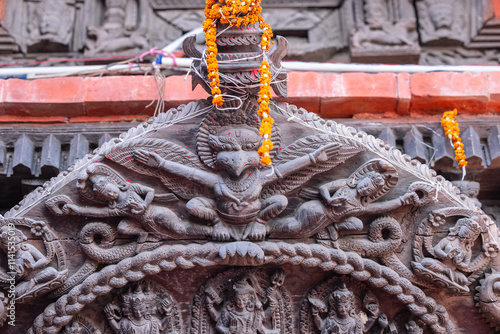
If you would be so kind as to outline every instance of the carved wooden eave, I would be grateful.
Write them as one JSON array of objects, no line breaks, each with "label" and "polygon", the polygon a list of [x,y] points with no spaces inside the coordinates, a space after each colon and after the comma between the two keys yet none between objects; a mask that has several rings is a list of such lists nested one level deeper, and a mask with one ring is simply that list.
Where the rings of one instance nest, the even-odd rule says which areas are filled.
[{"label": "carved wooden eave", "polygon": [[[233,59],[217,69],[224,75],[222,93],[232,95],[219,109],[211,104],[211,99],[194,101],[158,115],[103,144],[26,197],[0,219],[0,248],[3,252],[0,274],[0,320],[7,333],[23,331],[31,334],[84,332],[169,334],[254,333],[452,333],[463,332],[488,333],[500,325],[498,271],[499,238],[497,224],[476,205],[476,200],[461,194],[456,187],[423,163],[417,131],[407,138],[405,150],[421,160],[413,159],[380,139],[277,100],[270,100],[270,115],[274,120],[271,136],[274,145],[270,153],[273,165],[263,166],[257,153],[262,141],[259,130],[256,65],[242,51],[260,56],[260,29],[227,29],[219,23],[221,33],[219,61]],[[286,95],[286,78],[280,64],[288,45],[280,36],[268,56],[276,94]],[[193,65],[202,85],[208,92],[206,65],[201,62]],[[200,56],[192,38],[185,43],[187,53]],[[374,27],[367,27],[363,34],[373,37]],[[471,146],[478,146],[471,129]]]},{"label": "carved wooden eave", "polygon": [[[324,138],[342,145],[347,155],[342,164],[313,178],[302,187],[316,187],[325,181],[348,177],[362,164],[373,159],[380,159],[390,164],[399,176],[396,185],[383,197],[385,202],[406,193],[409,186],[419,188],[422,203],[403,207],[377,215],[362,216],[364,226],[362,235],[355,238],[340,233],[339,248],[332,247],[332,240],[325,234],[282,238],[277,231],[264,241],[236,241],[222,242],[201,237],[192,238],[164,236],[158,240],[148,240],[140,248],[134,238],[119,241],[114,245],[116,219],[88,218],[53,214],[46,209],[65,196],[72,199],[76,205],[85,204],[81,196],[82,174],[98,165],[113,170],[129,184],[139,183],[154,188],[159,195],[168,191],[155,178],[126,169],[128,160],[133,159],[133,150],[170,139],[191,156],[183,157],[187,161],[197,158],[194,125],[202,123],[209,110],[207,102],[202,100],[166,112],[108,142],[29,195],[15,208],[6,213],[2,225],[13,223],[32,239],[38,239],[33,229],[41,224],[47,228],[42,234],[44,241],[57,245],[58,256],[72,261],[66,278],[59,274],[68,269],[54,263],[62,282],[53,286],[47,297],[36,299],[40,314],[35,318],[18,318],[18,326],[27,328],[34,319],[29,333],[46,332],[55,333],[73,320],[73,316],[93,314],[94,325],[102,329],[106,322],[100,315],[98,299],[134,282],[147,278],[153,280],[173,295],[181,310],[180,315],[184,332],[189,328],[189,319],[197,319],[190,305],[198,300],[188,293],[195,288],[187,288],[185,292],[172,291],[169,281],[189,279],[201,285],[206,277],[230,268],[261,267],[268,270],[284,267],[287,277],[282,288],[294,293],[290,311],[297,324],[300,300],[313,286],[287,285],[288,280],[300,280],[301,273],[310,271],[315,282],[344,275],[364,284],[380,297],[398,307],[380,307],[391,316],[407,317],[398,326],[412,318],[419,319],[432,332],[452,332],[465,326],[464,319],[455,316],[455,307],[446,300],[455,293],[459,293],[454,298],[472,311],[474,286],[482,293],[492,284],[483,287],[478,280],[493,267],[488,257],[496,254],[497,229],[493,221],[479,210],[469,198],[459,195],[455,187],[426,166],[379,140],[362,132],[331,121],[327,121],[288,104],[273,101],[272,114],[281,133],[281,147],[292,152],[290,145],[299,138]],[[480,270],[469,277],[471,282],[460,288],[440,277],[425,281],[425,275],[417,278],[410,262],[425,253],[422,247],[447,226],[458,217],[475,217],[481,231],[476,243],[482,246],[473,252],[485,261]],[[479,294],[478,306],[494,325],[499,322],[487,308],[491,303],[482,300]],[[295,207],[300,195],[298,188],[288,194]],[[18,317],[28,312],[19,299]],[[281,332],[299,333],[289,323]],[[95,233],[103,235],[100,245],[93,239]],[[435,284],[443,284],[448,288],[443,291],[436,290]],[[390,237],[384,239],[381,233],[385,228]],[[290,216],[294,208],[289,208],[283,215]],[[378,229],[371,229],[377,216]],[[107,226],[110,230],[91,230]],[[57,205],[51,211],[57,213]]]}]

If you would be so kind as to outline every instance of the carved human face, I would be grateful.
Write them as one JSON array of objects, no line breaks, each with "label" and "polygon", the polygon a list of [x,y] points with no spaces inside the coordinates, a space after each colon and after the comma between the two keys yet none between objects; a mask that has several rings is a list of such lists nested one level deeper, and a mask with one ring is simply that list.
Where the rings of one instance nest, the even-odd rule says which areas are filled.
[{"label": "carved human face", "polygon": [[146,306],[143,301],[139,299],[134,299],[131,304],[132,314],[133,318],[138,319],[140,319],[144,317],[146,313]]},{"label": "carved human face", "polygon": [[250,296],[247,294],[243,294],[237,293],[235,296],[235,305],[237,309],[241,311],[242,310],[246,309],[247,306],[250,300]]},{"label": "carved human face", "polygon": [[45,10],[40,16],[39,29],[41,35],[52,35],[56,36],[58,35],[61,22],[61,18],[56,11],[49,10]]},{"label": "carved human face", "polygon": [[81,334],[84,332],[82,327],[81,327],[79,323],[74,322],[70,325],[67,325],[64,330],[63,333],[66,334]]},{"label": "carved human face", "polygon": [[245,128],[230,128],[220,132],[217,137],[214,136],[210,138],[210,146],[217,152],[216,161],[217,165],[228,172],[232,175],[238,177],[246,170],[258,167],[260,162],[260,159],[257,151],[261,144],[262,139],[259,135],[256,129]]},{"label": "carved human face", "polygon": [[341,318],[345,318],[350,315],[349,314],[351,310],[351,305],[349,301],[339,300],[337,300],[335,307],[336,305],[337,315]]},{"label": "carved human face", "polygon": [[406,326],[406,332],[409,334],[420,334],[424,331],[413,321],[410,321]]},{"label": "carved human face", "polygon": [[94,185],[93,190],[99,193],[104,197],[109,200],[114,200],[118,198],[120,193],[120,189],[114,184],[103,179],[99,179]]},{"label": "carved human face", "polygon": [[431,21],[436,29],[447,28],[451,28],[453,21],[452,5],[448,3],[439,3],[434,5],[429,8],[429,13]]},{"label": "carved human face", "polygon": [[379,188],[384,182],[383,178],[380,174],[376,174],[371,176],[367,176],[358,181],[356,188],[359,195],[364,197],[365,196],[370,196],[376,193],[376,192]]}]

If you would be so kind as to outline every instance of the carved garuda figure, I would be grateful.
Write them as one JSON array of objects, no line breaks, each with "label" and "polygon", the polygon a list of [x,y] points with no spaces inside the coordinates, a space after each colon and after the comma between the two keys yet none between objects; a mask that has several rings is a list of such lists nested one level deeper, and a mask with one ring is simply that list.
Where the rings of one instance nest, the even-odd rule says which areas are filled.
[{"label": "carved garuda figure", "polygon": [[[168,141],[156,140],[147,140],[137,141],[133,147],[126,147],[110,152],[107,157],[135,171],[149,175],[160,176],[161,181],[174,193],[187,200],[186,208],[191,215],[208,221],[213,224],[212,237],[216,240],[228,240],[232,238],[238,240],[263,240],[268,231],[267,222],[277,216],[286,208],[288,201],[283,195],[298,187],[314,175],[334,167],[356,152],[352,147],[331,143],[329,136],[314,135],[298,140],[276,154],[275,163],[272,168],[262,166],[257,151],[263,141],[258,132],[258,123],[255,104],[251,101],[247,101],[238,109],[229,113],[213,112],[209,113],[200,126],[197,139],[199,159],[190,151]],[[188,159],[189,164],[181,162]]]}]

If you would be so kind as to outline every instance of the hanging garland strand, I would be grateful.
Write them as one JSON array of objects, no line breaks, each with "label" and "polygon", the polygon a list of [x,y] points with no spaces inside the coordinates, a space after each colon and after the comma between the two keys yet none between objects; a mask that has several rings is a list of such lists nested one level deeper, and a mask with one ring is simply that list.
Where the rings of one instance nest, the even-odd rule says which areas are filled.
[{"label": "hanging garland strand", "polygon": [[457,160],[460,167],[465,171],[467,164],[464,148],[464,144],[463,144],[459,135],[460,131],[458,123],[455,119],[457,112],[457,108],[452,111],[448,111],[444,113],[441,119],[441,124],[445,132],[445,134],[450,140],[455,151],[455,160]]},{"label": "hanging garland strand", "polygon": [[206,55],[207,68],[211,91],[213,97],[212,102],[215,106],[222,106],[224,102],[220,87],[220,79],[218,70],[217,51],[217,21],[223,24],[227,24],[238,27],[253,24],[258,22],[263,32],[260,45],[263,53],[263,60],[259,69],[260,77],[260,88],[258,101],[259,105],[258,113],[262,118],[260,130],[260,134],[264,139],[263,143],[258,152],[261,157],[261,162],[265,165],[271,165],[270,151],[274,148],[271,139],[271,132],[273,121],[269,114],[269,102],[271,95],[270,84],[271,86],[271,70],[267,58],[266,52],[270,49],[273,33],[269,24],[265,23],[261,15],[262,8],[260,4],[261,0],[248,0],[244,1],[238,0],[206,0],[205,14],[206,18],[203,24],[207,46]]}]

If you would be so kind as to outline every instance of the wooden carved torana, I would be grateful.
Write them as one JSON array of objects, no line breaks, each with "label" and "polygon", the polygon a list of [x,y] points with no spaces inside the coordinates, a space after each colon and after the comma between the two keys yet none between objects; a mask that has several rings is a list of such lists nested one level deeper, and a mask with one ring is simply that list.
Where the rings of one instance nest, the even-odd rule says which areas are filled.
[{"label": "wooden carved torana", "polygon": [[[225,93],[233,96],[217,109],[209,99],[191,102],[160,114],[117,138],[108,142],[29,195],[0,219],[1,272],[0,315],[3,333],[194,333],[198,334],[219,333],[453,333],[460,332],[488,333],[500,324],[500,280],[497,256],[499,245],[497,225],[476,205],[477,200],[460,194],[457,188],[426,166],[373,137],[277,100],[269,101],[273,120],[271,166],[262,165],[257,151],[261,144],[257,99],[261,50],[254,50],[262,32],[257,26],[223,29],[219,70]],[[378,28],[368,18],[352,40],[358,46],[376,42],[376,31],[402,24],[408,26],[389,47],[404,49],[414,44],[414,22],[402,19]],[[286,75],[279,64],[287,50],[287,41],[279,36],[267,56],[271,64],[272,86],[277,94],[286,97]],[[209,90],[202,49],[192,37],[185,41],[186,53],[198,58],[193,64],[194,82]],[[16,304],[15,327],[9,326],[10,304]],[[372,10],[361,0],[358,9]],[[15,286],[15,294],[9,294],[9,286]],[[140,41],[131,34],[127,41]],[[98,53],[99,38],[93,50]]]}]

